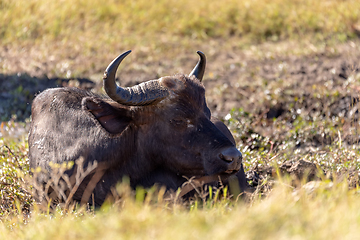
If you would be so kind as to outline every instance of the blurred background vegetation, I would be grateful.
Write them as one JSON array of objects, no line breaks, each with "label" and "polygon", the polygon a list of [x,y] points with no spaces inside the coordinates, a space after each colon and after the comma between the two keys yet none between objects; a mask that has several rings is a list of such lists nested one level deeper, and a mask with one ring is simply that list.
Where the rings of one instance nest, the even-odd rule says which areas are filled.
[{"label": "blurred background vegetation", "polygon": [[313,42],[320,41],[338,41],[342,42],[355,37],[360,34],[360,5],[359,1],[351,0],[342,1],[338,0],[315,1],[307,0],[263,0],[243,1],[231,0],[217,1],[211,0],[207,1],[203,0],[196,1],[186,0],[177,1],[173,0],[166,1],[160,0],[155,2],[144,0],[131,1],[127,0],[122,1],[110,0],[105,2],[100,0],[78,0],[74,1],[66,0],[55,1],[43,0],[0,0],[0,32],[1,44],[10,46],[14,45],[29,46],[45,45],[48,50],[41,54],[51,53],[51,49],[61,47],[65,54],[72,56],[64,47],[79,51],[85,56],[101,55],[121,49],[139,49],[165,56],[173,57],[189,48],[191,49],[200,45],[208,48],[209,42],[221,40],[221,47],[244,47],[267,41],[276,41],[292,39],[296,41],[308,39]]},{"label": "blurred background vegetation", "polygon": [[78,0],[74,1],[64,0],[59,1],[39,0],[1,0],[0,5],[0,18],[1,22],[0,35],[3,44],[21,41],[41,41],[46,42],[56,40],[81,42],[85,44],[85,49],[97,44],[106,45],[120,43],[128,47],[134,44],[138,46],[152,46],[161,49],[162,42],[170,42],[174,39],[182,39],[178,42],[179,48],[185,39],[227,38],[233,36],[244,37],[256,42],[260,42],[268,40],[278,40],[290,38],[297,38],[310,35],[322,39],[335,35],[340,40],[345,40],[357,34],[356,30],[359,24],[359,2],[355,0],[340,1],[336,0],[319,1],[303,0],[265,0],[243,1],[230,0],[218,1],[196,1],[184,0],[178,1],[172,0],[166,1],[160,0],[155,3],[151,1],[141,0],[134,1],[126,0],[122,1],[110,0],[105,2],[98,0]]},{"label": "blurred background vegetation", "polygon": [[[125,238],[158,238],[200,239],[207,238],[226,239],[230,238],[265,239],[355,239],[359,234],[359,182],[360,160],[359,142],[360,40],[360,0],[259,0],[245,1],[181,0],[175,1],[121,0],[0,0],[0,235],[1,239]],[[162,200],[163,196],[150,194],[144,198],[144,190],[127,196],[115,205],[107,205],[97,212],[81,210],[67,212],[59,206],[50,214],[40,211],[33,202],[29,189],[28,175],[27,140],[31,102],[35,95],[46,88],[60,86],[75,86],[101,93],[101,77],[106,66],[115,56],[128,49],[135,50],[120,67],[121,83],[126,86],[161,76],[190,71],[197,61],[196,50],[204,51],[208,60],[204,82],[207,92],[207,100],[212,112],[229,126],[244,157],[244,164],[251,192],[247,201],[236,201],[228,196],[210,197],[205,201],[201,199],[184,204],[173,204]],[[299,178],[299,172],[309,174],[309,178]],[[312,168],[299,167],[304,162]]]}]

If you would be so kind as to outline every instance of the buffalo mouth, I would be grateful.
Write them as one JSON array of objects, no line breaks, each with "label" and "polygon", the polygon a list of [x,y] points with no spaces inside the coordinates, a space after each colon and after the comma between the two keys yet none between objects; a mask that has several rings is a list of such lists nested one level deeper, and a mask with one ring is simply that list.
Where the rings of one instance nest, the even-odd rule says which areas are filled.
[{"label": "buffalo mouth", "polygon": [[199,187],[203,186],[207,184],[211,184],[217,182],[221,182],[225,181],[230,177],[235,175],[238,171],[239,170],[227,170],[223,172],[211,175],[206,175],[206,176],[191,178],[188,182],[184,183],[179,194],[179,197],[182,197],[191,191],[198,187]]},{"label": "buffalo mouth", "polygon": [[229,169],[227,170],[207,175],[208,174],[202,175],[201,174],[197,175],[188,176],[184,175],[183,177],[187,179],[191,179],[191,178],[198,181],[203,181],[205,180],[204,184],[207,184],[213,182],[218,182],[219,180],[223,181],[230,177],[231,176],[237,173],[240,169]]},{"label": "buffalo mouth", "polygon": [[239,171],[237,170],[228,170],[224,171],[225,172],[218,174],[221,175],[230,175],[235,174]]},{"label": "buffalo mouth", "polygon": [[193,177],[193,180],[197,181],[203,184],[208,184],[221,181],[225,181],[230,177],[235,175],[239,170],[234,169],[232,170],[226,170],[226,171],[210,175],[201,176],[195,177]]}]

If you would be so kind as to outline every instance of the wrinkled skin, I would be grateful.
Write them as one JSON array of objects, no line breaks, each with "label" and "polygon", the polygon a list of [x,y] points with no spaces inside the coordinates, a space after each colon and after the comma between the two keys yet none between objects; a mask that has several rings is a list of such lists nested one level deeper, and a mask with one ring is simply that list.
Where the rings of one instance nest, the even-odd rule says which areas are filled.
[{"label": "wrinkled skin", "polygon": [[[51,174],[50,162],[57,163],[74,161],[83,156],[85,167],[94,161],[105,164],[106,171],[97,183],[94,192],[95,205],[100,206],[116,183],[122,180],[123,176],[128,176],[132,187],[139,185],[148,187],[156,183],[164,185],[169,189],[176,190],[186,180],[182,177],[198,177],[217,174],[227,175],[236,174],[240,186],[243,191],[247,187],[242,162],[241,153],[236,149],[234,139],[225,125],[218,121],[212,123],[210,111],[206,105],[204,87],[195,77],[190,78],[183,75],[176,75],[171,77],[165,77],[161,79],[161,84],[169,90],[170,95],[158,102],[145,106],[125,106],[108,99],[74,88],[65,88],[49,89],[38,95],[35,99],[32,106],[32,120],[29,137],[29,156],[31,168],[41,167]],[[74,197],[75,201],[80,201],[84,190],[91,177],[84,180]],[[67,172],[68,176],[73,174],[74,168]],[[40,177],[39,181],[45,181],[46,177]]]}]

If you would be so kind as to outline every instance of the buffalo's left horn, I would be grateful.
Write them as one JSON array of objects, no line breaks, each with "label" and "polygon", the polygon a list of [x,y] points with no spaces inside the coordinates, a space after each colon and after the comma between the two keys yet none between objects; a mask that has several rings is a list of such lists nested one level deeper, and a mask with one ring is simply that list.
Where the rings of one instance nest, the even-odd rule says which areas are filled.
[{"label": "buffalo's left horn", "polygon": [[153,80],[141,83],[132,87],[128,87],[124,88],[118,86],[115,81],[116,72],[118,67],[121,62],[131,51],[130,50],[120,55],[112,61],[106,69],[104,75],[103,80],[104,88],[108,96],[113,100],[119,103],[124,105],[135,106],[148,105],[160,100],[166,97],[169,93],[167,89],[162,86],[158,80]]},{"label": "buffalo's left horn", "polygon": [[205,54],[200,51],[197,51],[198,55],[199,53],[200,58],[197,64],[189,75],[190,77],[194,75],[201,83],[202,80],[204,75],[206,64],[206,59]]}]

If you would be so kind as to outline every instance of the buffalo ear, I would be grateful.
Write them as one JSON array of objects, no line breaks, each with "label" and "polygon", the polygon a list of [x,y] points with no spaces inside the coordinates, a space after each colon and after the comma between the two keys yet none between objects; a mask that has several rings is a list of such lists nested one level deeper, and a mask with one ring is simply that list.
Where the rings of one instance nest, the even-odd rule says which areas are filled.
[{"label": "buffalo ear", "polygon": [[129,109],[123,108],[118,108],[113,106],[108,103],[96,98],[91,97],[87,97],[82,100],[82,107],[85,111],[89,111],[96,119],[101,125],[107,131],[112,134],[118,134],[123,132],[132,120]]}]

